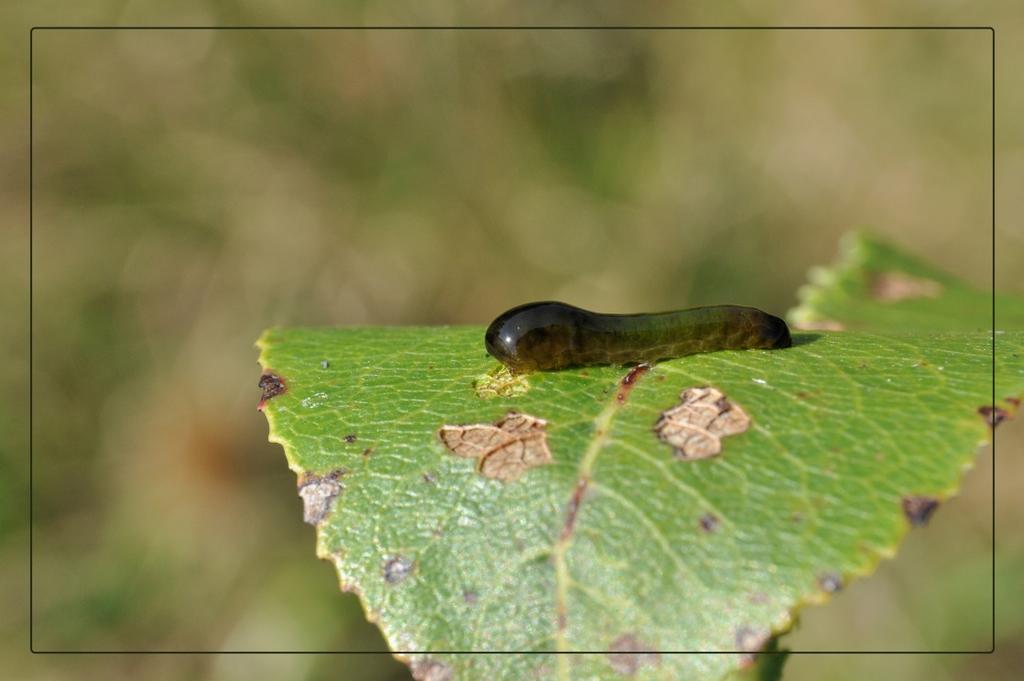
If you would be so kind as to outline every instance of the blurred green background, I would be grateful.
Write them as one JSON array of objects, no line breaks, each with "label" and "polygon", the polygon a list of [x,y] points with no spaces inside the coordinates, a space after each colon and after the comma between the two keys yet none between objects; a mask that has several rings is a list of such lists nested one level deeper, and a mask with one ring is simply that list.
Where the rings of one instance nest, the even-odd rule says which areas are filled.
[{"label": "blurred green background", "polygon": [[[332,567],[314,558],[314,530],[303,523],[293,475],[257,411],[256,337],[271,325],[483,324],[510,305],[548,297],[614,313],[732,302],[784,313],[810,266],[833,260],[841,232],[865,226],[982,287],[990,283],[990,37],[987,32],[547,31],[42,31],[35,32],[34,262],[35,648],[42,650],[384,650],[354,596],[339,594]],[[986,649],[990,642],[991,454],[984,450],[960,497],[945,506],[926,531],[912,532],[898,558],[822,607],[810,608],[783,645],[801,649]],[[24,425],[17,411],[2,423],[0,644],[15,678],[411,678],[390,656],[197,656],[70,658],[24,656],[25,491]],[[871,673],[909,679],[999,678],[1024,661],[1024,614],[1001,606],[999,657],[803,656],[789,660],[786,679],[861,678]],[[1019,452],[1024,432],[1019,421],[1001,426],[998,495],[1011,500],[1024,492]],[[1024,255],[1024,232],[1018,223],[999,227],[998,286],[1024,294],[1014,267]],[[1001,603],[1023,596],[1024,538],[1018,532],[1000,543]],[[247,23],[238,7],[188,1],[174,23]],[[13,307],[23,293],[24,247],[5,248],[2,294]],[[7,176],[15,176],[27,160],[21,132],[3,138]],[[24,328],[13,323],[0,331],[9,353],[24,352]],[[105,3],[110,21],[132,24],[137,3]],[[27,64],[20,54],[2,64],[12,93]],[[1003,503],[996,519],[1005,527],[1024,523],[1024,510]],[[400,18],[365,7],[359,21],[396,22]],[[27,26],[31,12],[6,8],[7,16]],[[7,366],[5,377],[24,380],[25,370]],[[1024,126],[1013,120],[1008,136],[1019,141]],[[1024,166],[1018,146],[1006,163]],[[422,21],[461,17],[454,9]],[[858,18],[872,24],[867,3]]]}]

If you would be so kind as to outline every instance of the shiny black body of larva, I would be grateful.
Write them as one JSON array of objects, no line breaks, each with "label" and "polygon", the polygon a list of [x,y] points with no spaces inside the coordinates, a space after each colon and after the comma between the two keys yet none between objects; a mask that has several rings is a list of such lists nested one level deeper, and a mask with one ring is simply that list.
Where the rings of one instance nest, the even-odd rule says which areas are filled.
[{"label": "shiny black body of larva", "polygon": [[515,372],[553,370],[590,365],[651,363],[659,360],[726,349],[773,349],[790,347],[792,343],[788,327],[783,320],[755,308],[732,305],[701,307],[671,312],[644,314],[599,314],[559,302],[547,301],[517,306],[500,315],[489,326],[485,335],[485,347],[490,354]]}]

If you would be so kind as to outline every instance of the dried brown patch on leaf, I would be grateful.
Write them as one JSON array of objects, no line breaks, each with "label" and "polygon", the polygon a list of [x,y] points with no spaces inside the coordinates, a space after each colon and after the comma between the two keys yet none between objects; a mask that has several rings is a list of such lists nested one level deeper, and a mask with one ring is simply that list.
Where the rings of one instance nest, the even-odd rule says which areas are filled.
[{"label": "dried brown patch on leaf", "polygon": [[287,387],[283,379],[279,376],[271,372],[267,372],[260,376],[258,386],[262,391],[261,398],[257,406],[258,411],[263,411],[268,400],[287,391]]},{"label": "dried brown patch on leaf", "polygon": [[486,477],[508,482],[516,480],[528,469],[552,462],[551,454],[546,441],[546,421],[526,414],[511,412],[495,424],[479,424],[454,426],[446,425],[439,430],[438,435],[443,444],[454,454],[461,457],[478,459],[478,471]]},{"label": "dried brown patch on leaf", "polygon": [[910,495],[903,497],[901,503],[903,512],[913,527],[925,526],[939,505],[939,501],[932,497],[920,495]]},{"label": "dried brown patch on leaf", "polygon": [[696,460],[711,457],[720,453],[722,446],[721,441],[724,437],[745,432],[750,424],[750,418],[742,408],[728,400],[720,391],[713,387],[700,387],[684,390],[680,396],[680,404],[663,412],[653,428],[659,439],[675,448],[677,458],[685,460]]},{"label": "dried brown patch on leaf", "polygon": [[453,672],[450,666],[437,660],[425,657],[421,657],[413,660],[410,666],[413,678],[417,681],[451,681],[453,678]]},{"label": "dried brown patch on leaf", "polygon": [[629,632],[616,638],[609,646],[607,655],[610,666],[616,673],[626,676],[633,676],[643,665],[656,666],[660,664],[660,656],[650,644],[646,643]]},{"label": "dried brown patch on leaf", "polygon": [[871,284],[871,296],[882,302],[895,302],[903,300],[919,298],[938,298],[943,292],[943,286],[938,282],[929,279],[916,277],[900,272],[888,272],[875,275]]},{"label": "dried brown patch on leaf", "polygon": [[330,472],[323,476],[307,473],[302,474],[297,481],[299,496],[303,499],[304,511],[304,522],[315,526],[319,524],[331,511],[337,498],[344,488],[340,480],[348,471],[342,468]]}]

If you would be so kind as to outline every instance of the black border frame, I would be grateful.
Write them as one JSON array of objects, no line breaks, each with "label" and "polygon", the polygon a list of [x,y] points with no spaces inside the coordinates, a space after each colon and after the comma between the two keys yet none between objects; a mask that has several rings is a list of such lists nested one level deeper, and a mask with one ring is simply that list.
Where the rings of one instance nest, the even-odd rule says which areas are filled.
[{"label": "black border frame", "polygon": [[[252,26],[238,25],[214,26],[160,25],[39,25],[29,28],[29,180],[28,184],[29,210],[29,417],[28,421],[29,469],[29,649],[32,654],[70,654],[97,655],[120,654],[195,655],[239,654],[269,655],[335,655],[354,654],[377,655],[388,654],[409,660],[416,655],[446,655],[469,654],[504,655],[522,654],[561,655],[610,654],[608,650],[568,651],[478,651],[444,650],[429,651],[301,650],[37,650],[34,643],[34,623],[33,538],[34,534],[33,383],[33,289],[34,99],[34,35],[36,31],[112,31],[116,30],[227,31],[322,31],[355,30],[419,31],[606,30],[657,31],[943,31],[989,31],[991,38],[991,255],[992,381],[991,408],[996,409],[996,314],[995,293],[996,271],[996,32],[994,26],[982,25],[929,26],[925,25],[846,26],[784,25],[779,26],[685,25],[542,25],[530,26],[472,25],[462,26],[440,25],[419,26],[403,25]],[[996,647],[996,430],[994,423],[991,428],[992,470],[991,492],[992,508],[992,600],[991,647],[985,650],[764,650],[757,655],[967,655],[994,654]],[[750,653],[738,650],[724,651],[686,650],[682,651],[657,651],[662,654],[739,655]]]}]

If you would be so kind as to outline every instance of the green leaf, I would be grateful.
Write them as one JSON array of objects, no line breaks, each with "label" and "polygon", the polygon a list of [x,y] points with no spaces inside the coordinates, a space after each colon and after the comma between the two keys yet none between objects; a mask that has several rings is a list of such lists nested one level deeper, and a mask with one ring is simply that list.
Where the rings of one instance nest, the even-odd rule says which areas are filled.
[{"label": "green leaf", "polygon": [[839,262],[829,267],[815,267],[809,273],[810,282],[797,292],[801,303],[786,316],[794,327],[804,329],[842,329],[893,332],[953,331],[992,330],[994,303],[996,315],[996,330],[989,353],[995,353],[997,365],[1009,364],[1008,370],[996,373],[996,397],[1019,397],[1011,385],[1004,385],[1003,377],[1014,373],[1023,360],[1013,343],[1003,344],[1002,337],[1006,329],[1024,330],[1024,298],[975,289],[939,269],[903,252],[865,232],[851,232],[842,239]]},{"label": "green leaf", "polygon": [[[991,401],[991,331],[795,332],[793,348],[779,351],[725,351],[662,362],[623,389],[624,367],[602,367],[531,375],[523,382],[501,374],[483,349],[483,327],[392,328],[272,329],[259,340],[263,370],[281,378],[286,391],[265,400],[272,441],[281,443],[299,482],[308,520],[318,523],[317,553],[336,565],[342,589],[358,592],[368,616],[419,678],[624,678],[718,679],[752,662],[749,653],[788,628],[800,606],[827,600],[830,593],[890,557],[929,499],[940,502],[954,493],[979,444],[991,434],[979,409]],[[443,426],[496,424],[512,410],[544,420],[551,460],[505,482],[482,475],[476,460],[455,455],[438,436]],[[746,431],[722,437],[719,456],[683,461],[653,431],[661,413],[679,404],[681,390],[712,385],[750,417]],[[1008,330],[998,338],[1004,360],[997,368],[1002,397],[1019,397],[1024,390],[1023,332]],[[458,651],[593,651],[588,655],[454,655]],[[672,651],[720,651],[724,654],[668,655]],[[944,291],[953,291],[955,282],[943,277]]]},{"label": "green leaf", "polygon": [[[975,330],[992,330],[992,291],[974,289],[948,274],[898,250],[868,234],[856,232],[846,235],[842,241],[840,261],[833,267],[812,269],[809,276],[811,282],[799,291],[800,305],[789,313],[790,321],[799,328],[812,329],[816,328],[878,331]],[[996,294],[997,328],[1024,328],[1024,299]]]}]

